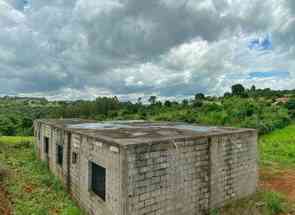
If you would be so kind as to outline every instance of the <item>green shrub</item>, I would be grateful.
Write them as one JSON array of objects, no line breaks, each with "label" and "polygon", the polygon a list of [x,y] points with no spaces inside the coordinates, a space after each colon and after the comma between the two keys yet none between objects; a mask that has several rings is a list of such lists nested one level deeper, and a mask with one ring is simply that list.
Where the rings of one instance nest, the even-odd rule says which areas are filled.
[{"label": "green shrub", "polygon": [[62,211],[61,215],[81,215],[81,213],[80,209],[79,209],[75,206],[71,206],[67,208],[63,211]]},{"label": "green shrub", "polygon": [[266,193],[265,194],[265,200],[267,208],[268,209],[270,214],[273,215],[275,215],[284,212],[283,201],[282,197],[278,194],[274,192],[268,192]]},{"label": "green shrub", "polygon": [[210,211],[210,215],[219,215],[220,214],[218,209],[214,209]]}]

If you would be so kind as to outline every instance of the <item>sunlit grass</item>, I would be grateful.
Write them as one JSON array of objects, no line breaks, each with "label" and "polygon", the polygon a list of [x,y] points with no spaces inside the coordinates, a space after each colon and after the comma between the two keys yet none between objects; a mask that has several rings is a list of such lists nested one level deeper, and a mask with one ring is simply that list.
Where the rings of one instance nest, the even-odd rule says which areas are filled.
[{"label": "sunlit grass", "polygon": [[295,125],[293,124],[283,129],[278,130],[266,135],[262,136],[259,141],[260,156],[262,164],[270,164],[275,163],[281,165],[295,165]]},{"label": "sunlit grass", "polygon": [[28,136],[0,136],[0,143],[15,144],[22,142],[32,142],[34,141],[34,137]]},{"label": "sunlit grass", "polygon": [[30,142],[34,139],[31,137],[0,137],[0,166],[4,166],[9,172],[2,182],[6,188],[12,201],[13,214],[18,215],[52,215],[56,214],[67,215],[76,215],[83,214],[77,206],[71,200],[68,194],[64,190],[59,180],[50,173],[46,164],[38,159],[35,152],[33,144]]}]

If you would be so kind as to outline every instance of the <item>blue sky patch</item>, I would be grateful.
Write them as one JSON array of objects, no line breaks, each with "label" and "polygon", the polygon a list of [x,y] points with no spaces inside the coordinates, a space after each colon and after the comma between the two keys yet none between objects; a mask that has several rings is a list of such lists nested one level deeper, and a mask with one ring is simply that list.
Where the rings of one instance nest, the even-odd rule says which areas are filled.
[{"label": "blue sky patch", "polygon": [[30,3],[30,0],[15,0],[15,5],[16,9],[23,11],[25,8],[29,7]]},{"label": "blue sky patch", "polygon": [[267,50],[271,50],[273,46],[271,36],[270,34],[266,35],[265,37],[257,38],[251,40],[248,45],[249,49],[254,50],[263,51]]},{"label": "blue sky patch", "polygon": [[291,75],[290,74],[288,71],[282,70],[273,70],[271,71],[260,71],[252,72],[249,74],[249,78],[251,79],[256,78],[269,78],[273,77],[280,78],[287,78]]}]

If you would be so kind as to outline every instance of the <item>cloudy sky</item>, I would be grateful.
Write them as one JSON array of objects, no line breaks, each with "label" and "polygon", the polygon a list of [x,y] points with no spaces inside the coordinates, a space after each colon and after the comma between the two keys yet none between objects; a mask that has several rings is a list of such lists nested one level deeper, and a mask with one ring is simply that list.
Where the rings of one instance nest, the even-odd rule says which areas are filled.
[{"label": "cloudy sky", "polygon": [[100,96],[116,95],[125,100],[154,95],[163,98],[182,98],[201,92],[210,95],[220,95],[229,90],[232,84],[241,83],[246,86],[269,87],[276,89],[295,89],[295,0],[144,0],[0,0],[0,95],[18,95],[45,96],[50,99],[90,99]]}]

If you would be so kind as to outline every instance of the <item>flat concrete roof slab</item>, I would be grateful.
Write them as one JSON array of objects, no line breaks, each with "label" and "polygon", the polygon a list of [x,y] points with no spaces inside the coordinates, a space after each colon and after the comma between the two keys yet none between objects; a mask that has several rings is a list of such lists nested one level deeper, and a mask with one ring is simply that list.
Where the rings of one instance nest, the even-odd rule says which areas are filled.
[{"label": "flat concrete roof slab", "polygon": [[188,138],[192,139],[198,137],[202,137],[225,134],[249,131],[257,131],[253,129],[247,129],[223,127],[203,126],[192,124],[188,124],[180,122],[165,122],[133,121],[115,121],[97,122],[92,120],[70,119],[43,119],[38,121],[43,123],[81,134],[101,139],[118,143],[120,145],[128,145],[133,144],[155,142]]}]

